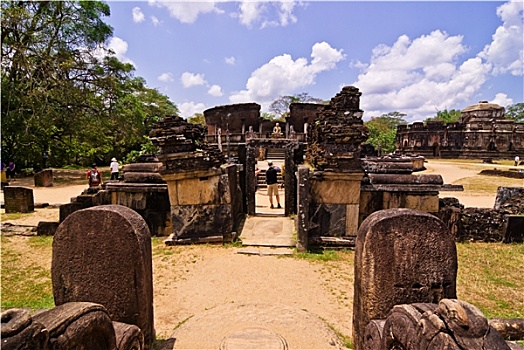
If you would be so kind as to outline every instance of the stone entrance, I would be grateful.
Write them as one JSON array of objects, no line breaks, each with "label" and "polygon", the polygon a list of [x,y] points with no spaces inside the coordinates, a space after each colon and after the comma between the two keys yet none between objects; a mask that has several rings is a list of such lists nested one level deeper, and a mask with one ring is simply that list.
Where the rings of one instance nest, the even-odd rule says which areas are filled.
[{"label": "stone entrance", "polygon": [[256,182],[254,170],[257,160],[257,149],[283,149],[285,158],[282,164],[284,181],[283,185],[285,190],[284,197],[285,206],[284,207],[284,215],[287,216],[296,212],[296,180],[295,173],[298,169],[298,165],[303,162],[304,145],[293,139],[256,138],[258,139],[248,139],[246,142],[246,157],[245,161],[246,167],[246,189],[247,211],[247,215],[256,215],[256,195],[255,186]]}]

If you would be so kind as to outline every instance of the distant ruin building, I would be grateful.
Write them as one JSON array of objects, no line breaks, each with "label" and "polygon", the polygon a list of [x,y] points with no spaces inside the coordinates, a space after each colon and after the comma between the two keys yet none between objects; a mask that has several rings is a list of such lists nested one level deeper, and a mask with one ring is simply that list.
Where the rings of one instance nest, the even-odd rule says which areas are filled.
[{"label": "distant ruin building", "polygon": [[408,153],[421,155],[427,158],[512,158],[516,155],[524,153],[524,123],[518,123],[505,117],[505,111],[504,107],[485,101],[480,101],[479,103],[468,107],[461,111],[460,121],[446,124],[440,121],[431,121],[426,123],[418,122],[408,125],[401,125],[397,126],[396,143],[396,153]]}]

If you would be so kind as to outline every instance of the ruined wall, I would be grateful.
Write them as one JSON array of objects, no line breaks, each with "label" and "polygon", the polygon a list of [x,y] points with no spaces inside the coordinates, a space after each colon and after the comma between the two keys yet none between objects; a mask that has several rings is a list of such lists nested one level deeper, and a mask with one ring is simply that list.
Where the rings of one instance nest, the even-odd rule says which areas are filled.
[{"label": "ruined wall", "polygon": [[207,127],[207,135],[215,135],[220,127],[224,136],[228,126],[230,133],[241,133],[243,124],[247,132],[252,125],[254,131],[258,131],[260,123],[260,113],[261,105],[254,103],[243,103],[239,104],[219,106],[208,109],[203,112]]},{"label": "ruined wall", "polygon": [[497,200],[494,209],[486,208],[464,208],[456,198],[441,198],[439,211],[436,215],[443,220],[454,234],[457,241],[499,242],[507,241],[507,226],[508,216],[513,215],[524,214],[524,188],[511,188],[499,187],[497,194]]},{"label": "ruined wall", "polygon": [[317,119],[317,115],[323,111],[326,107],[326,105],[310,103],[291,103],[289,107],[290,111],[289,117],[287,121],[291,127],[292,125],[295,132],[304,133],[304,124],[306,123],[310,125]]}]

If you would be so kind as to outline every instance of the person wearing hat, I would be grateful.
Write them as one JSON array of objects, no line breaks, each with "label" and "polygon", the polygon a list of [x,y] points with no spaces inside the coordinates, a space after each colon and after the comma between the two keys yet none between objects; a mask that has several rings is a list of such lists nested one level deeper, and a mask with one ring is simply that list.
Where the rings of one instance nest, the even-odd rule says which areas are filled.
[{"label": "person wearing hat", "polygon": [[102,181],[102,176],[101,172],[97,169],[97,164],[93,163],[91,168],[86,174],[89,184],[90,187],[97,187],[101,185]]},{"label": "person wearing hat", "polygon": [[118,180],[119,176],[119,165],[116,158],[113,157],[111,160],[110,167],[111,175],[110,180]]},{"label": "person wearing hat", "polygon": [[268,167],[269,167],[266,171],[266,179],[269,201],[270,199],[270,208],[272,209],[274,208],[273,201],[273,195],[275,195],[277,203],[277,208],[281,208],[279,195],[278,188],[278,172],[280,169],[275,167],[271,161],[268,161]]}]

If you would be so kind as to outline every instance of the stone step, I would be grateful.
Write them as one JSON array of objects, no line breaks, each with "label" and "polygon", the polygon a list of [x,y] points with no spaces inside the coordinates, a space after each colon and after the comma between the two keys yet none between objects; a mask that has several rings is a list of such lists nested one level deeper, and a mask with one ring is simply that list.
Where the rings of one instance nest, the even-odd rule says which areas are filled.
[{"label": "stone step", "polygon": [[294,254],[294,249],[287,247],[275,247],[253,246],[247,246],[249,247],[238,248],[236,252],[238,254],[254,255],[267,256],[282,256],[286,255],[286,256]]}]

